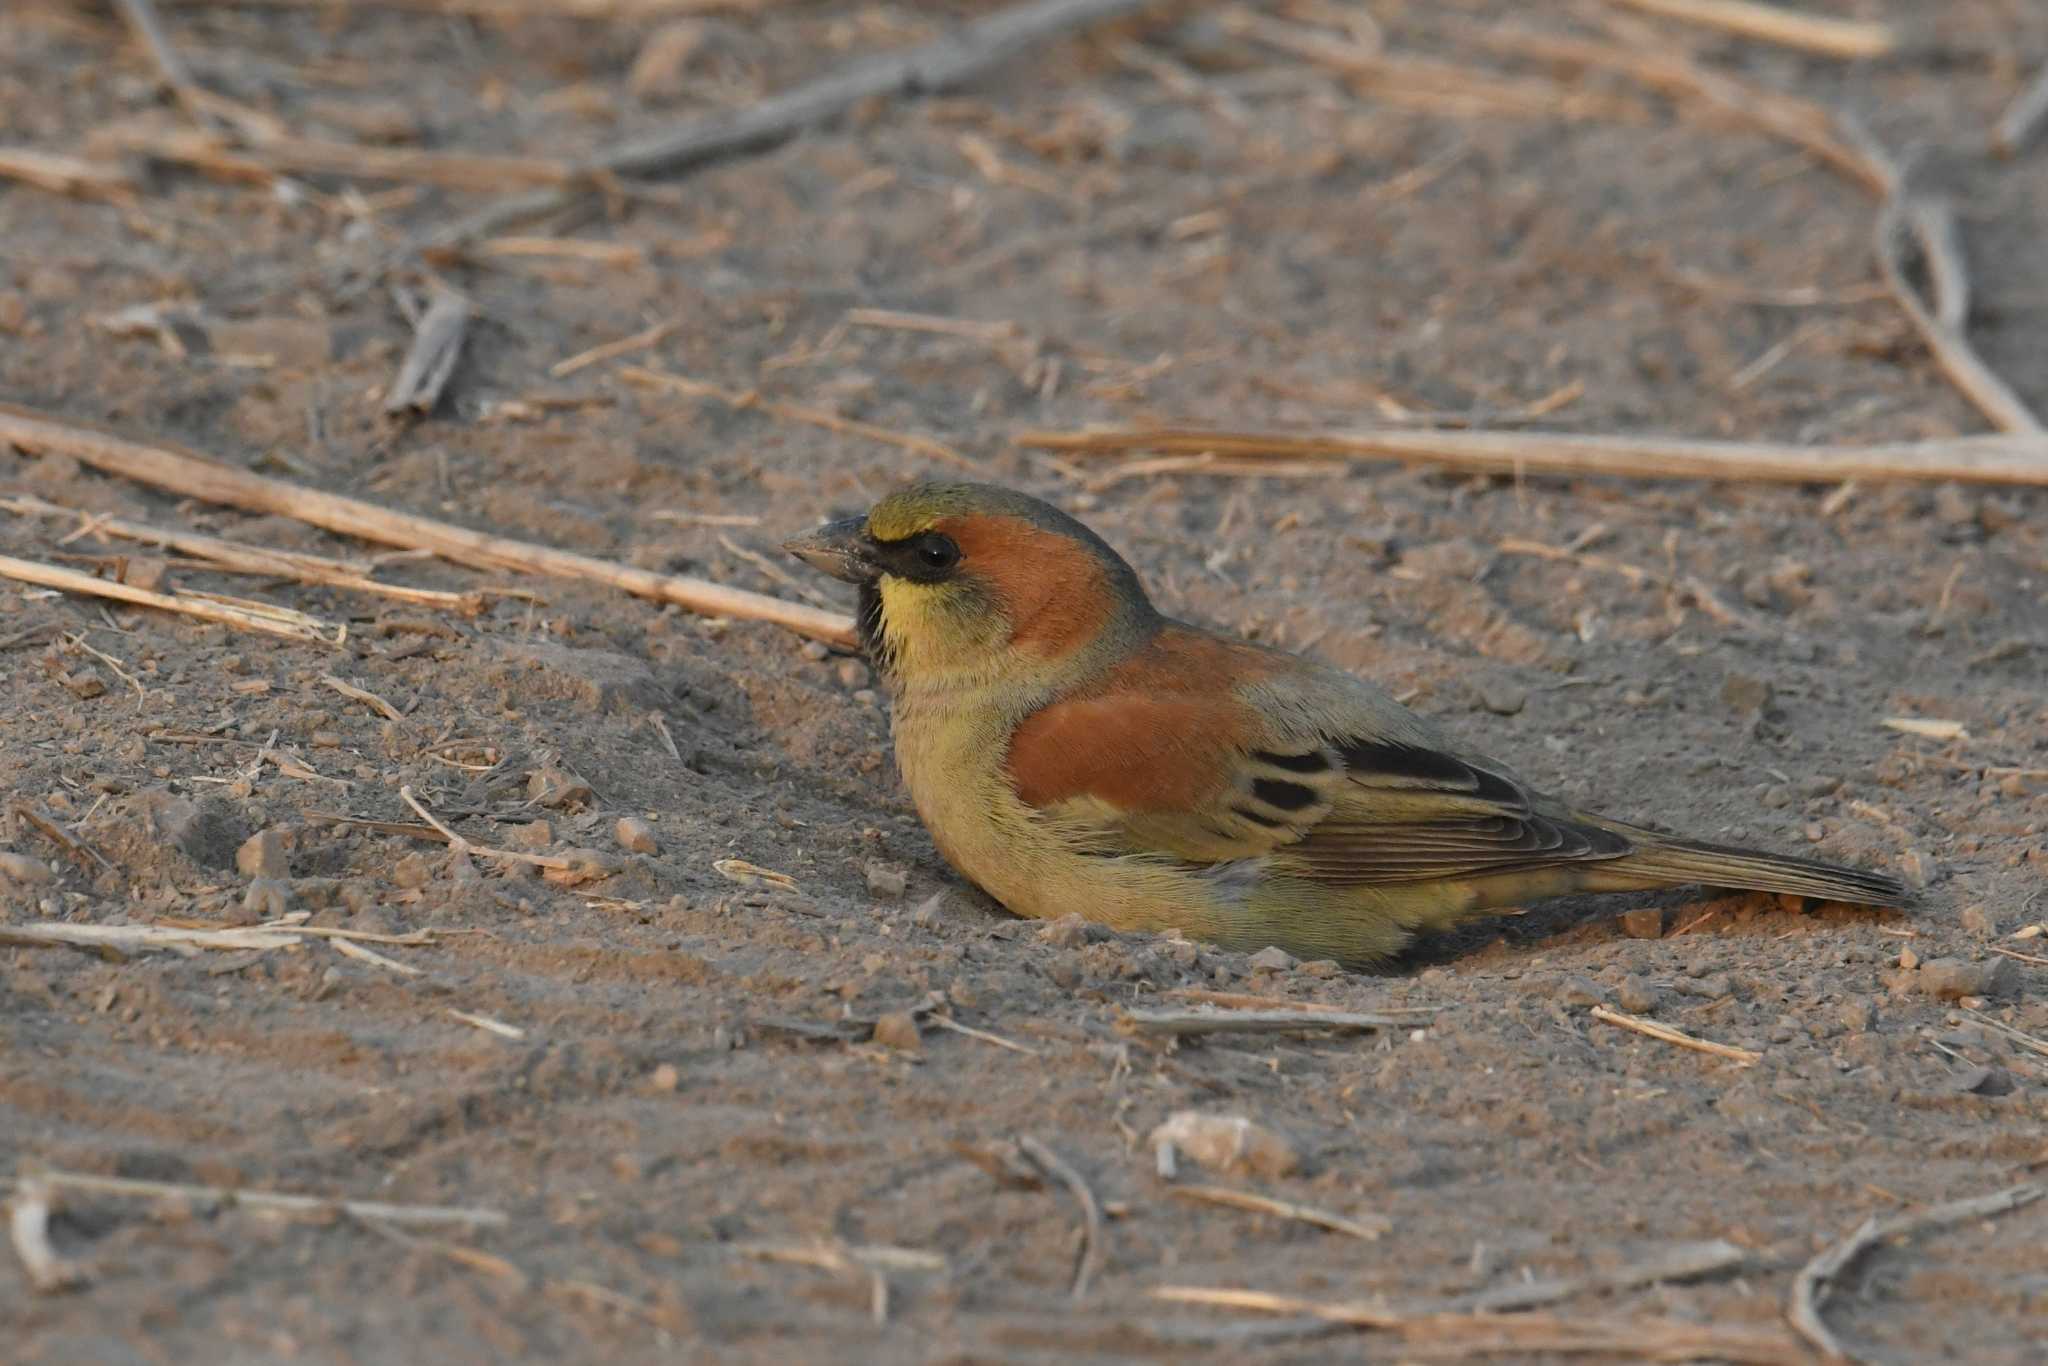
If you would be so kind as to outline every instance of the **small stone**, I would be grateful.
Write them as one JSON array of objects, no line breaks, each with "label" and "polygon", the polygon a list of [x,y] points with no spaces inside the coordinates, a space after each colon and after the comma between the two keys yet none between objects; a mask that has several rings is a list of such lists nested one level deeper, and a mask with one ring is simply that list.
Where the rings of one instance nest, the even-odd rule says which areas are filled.
[{"label": "small stone", "polygon": [[1798,785],[1799,794],[1808,800],[1834,795],[1842,786],[1842,778],[1828,775],[1815,775],[1802,780]]},{"label": "small stone", "polygon": [[1556,996],[1563,1004],[1573,1007],[1588,1007],[1604,1004],[1607,998],[1598,985],[1585,977],[1571,976],[1557,983]]},{"label": "small stone", "polygon": [[915,1017],[908,1011],[898,1011],[885,1014],[876,1020],[873,1033],[874,1042],[900,1051],[913,1052],[921,1050],[921,1037]]},{"label": "small stone", "polygon": [[899,899],[905,894],[908,884],[908,870],[902,866],[878,861],[869,861],[865,868],[865,881],[870,894],[880,899],[893,901]]},{"label": "small stone", "polygon": [[52,880],[53,875],[48,865],[29,856],[12,852],[0,851],[0,886],[11,885],[21,887],[42,885]]},{"label": "small stone", "polygon": [[1260,971],[1281,972],[1291,971],[1299,965],[1299,960],[1279,946],[1269,946],[1250,955],[1250,963],[1253,968]]},{"label": "small stone", "polygon": [[590,785],[557,766],[550,765],[532,771],[528,783],[528,796],[533,802],[551,809],[569,809],[593,800],[594,793]]},{"label": "small stone", "polygon": [[1958,915],[1958,923],[1962,929],[1980,938],[1994,938],[1998,931],[1998,923],[1992,912],[1983,904],[1973,904],[1963,908]]},{"label": "small stone", "polygon": [[1763,806],[1773,809],[1783,809],[1792,805],[1794,800],[1793,789],[1781,784],[1774,784],[1766,787],[1759,798]]},{"label": "small stone", "polygon": [[261,831],[245,840],[236,851],[235,860],[238,871],[248,878],[282,879],[290,876],[289,841],[282,830],[274,827]]},{"label": "small stone", "polygon": [[282,879],[258,875],[250,881],[243,896],[242,909],[247,915],[262,919],[279,919],[289,911],[292,898],[290,885]]},{"label": "small stone", "polygon": [[1967,1094],[1972,1093],[1995,1097],[2010,1094],[2015,1088],[2012,1076],[2001,1067],[1977,1065],[1965,1068],[1951,1077],[1951,1083],[1957,1092]]},{"label": "small stone", "polygon": [[1527,690],[1506,681],[1489,680],[1481,683],[1479,690],[1480,701],[1485,710],[1501,716],[1512,716],[1521,713],[1526,706],[1528,698]]},{"label": "small stone", "polygon": [[1675,989],[1683,994],[1709,1000],[1721,999],[1732,994],[1734,990],[1732,979],[1725,973],[1713,973],[1695,978],[1682,979],[1675,983]]},{"label": "small stone", "polygon": [[[1335,959],[1322,959],[1302,962],[1297,971],[1307,976],[1326,979],[1338,977],[1343,971],[1341,966]],[[1192,944],[1185,946],[1192,949]]]},{"label": "small stone", "polygon": [[390,877],[393,883],[402,888],[417,888],[426,885],[432,878],[432,867],[430,861],[422,854],[412,853],[400,857],[392,866]]},{"label": "small stone", "polygon": [[91,665],[76,668],[59,675],[62,685],[75,696],[86,701],[104,695],[107,689],[104,680]]},{"label": "small stone", "polygon": [[1623,913],[1619,918],[1619,927],[1624,936],[1636,939],[1660,939],[1664,932],[1664,912],[1658,908],[1639,908]]},{"label": "small stone", "polygon": [[544,850],[553,845],[555,837],[551,822],[544,820],[536,820],[523,825],[515,825],[510,828],[507,835],[507,843],[513,847],[529,851]]},{"label": "small stone", "polygon": [[1162,1171],[1170,1171],[1176,1153],[1210,1169],[1274,1179],[1290,1175],[1301,1165],[1300,1153],[1292,1142],[1274,1130],[1241,1115],[1215,1115],[1192,1111],[1178,1111],[1154,1129],[1149,1137]]},{"label": "small stone", "polygon": [[1769,681],[1751,676],[1735,673],[1727,676],[1720,691],[1723,702],[1736,712],[1747,715],[1764,712],[1773,698],[1773,689]]},{"label": "small stone", "polygon": [[1914,986],[1920,992],[1940,999],[1957,1000],[1966,997],[1992,998],[2007,994],[2012,988],[2015,972],[2011,960],[1999,956],[1976,962],[1953,957],[1944,957],[1925,961],[1921,967]]},{"label": "small stone", "polygon": [[1910,972],[1918,969],[1921,962],[1919,955],[1911,947],[1901,948],[1897,961],[1897,965],[1900,969]]},{"label": "small stone", "polygon": [[849,658],[843,658],[837,664],[834,671],[840,684],[849,690],[856,690],[868,687],[872,681],[868,666],[860,660]]},{"label": "small stone", "polygon": [[1110,933],[1106,928],[1089,921],[1077,914],[1070,914],[1044,923],[1036,932],[1036,938],[1041,942],[1058,948],[1070,948],[1108,939]]},{"label": "small stone", "polygon": [[1661,993],[1644,977],[1637,975],[1629,975],[1615,988],[1615,1001],[1624,1010],[1639,1014],[1645,1014],[1655,1011],[1661,999]]},{"label": "small stone", "polygon": [[615,838],[620,847],[628,852],[649,855],[657,854],[659,846],[653,826],[647,821],[638,817],[622,817],[616,823],[614,829]]},{"label": "small stone", "polygon": [[1909,848],[1901,854],[1898,866],[1901,879],[1912,891],[1924,891],[1934,878],[1936,870],[1933,860],[1918,849]]},{"label": "small stone", "polygon": [[1866,1001],[1853,999],[1840,1002],[1835,1010],[1837,1018],[1845,1030],[1854,1033],[1864,1032],[1871,1028],[1874,1016],[1871,1006]]},{"label": "small stone", "polygon": [[655,1092],[672,1092],[677,1089],[680,1079],[678,1069],[671,1063],[662,1063],[655,1068],[648,1078],[648,1089]]}]

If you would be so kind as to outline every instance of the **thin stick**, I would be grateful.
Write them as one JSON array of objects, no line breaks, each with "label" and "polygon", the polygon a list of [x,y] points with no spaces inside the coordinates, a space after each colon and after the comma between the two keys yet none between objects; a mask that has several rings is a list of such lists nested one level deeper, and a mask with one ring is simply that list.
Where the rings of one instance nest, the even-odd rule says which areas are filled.
[{"label": "thin stick", "polygon": [[626,366],[619,373],[623,379],[646,386],[663,388],[693,397],[713,399],[736,409],[752,409],[840,433],[860,436],[937,459],[981,476],[988,473],[981,465],[940,442],[922,436],[894,432],[875,425],[839,416],[827,411],[764,398],[755,391],[734,391],[684,376],[650,370],[637,366]]},{"label": "thin stick", "polygon": [[919,96],[957,87],[1027,50],[1082,27],[1096,25],[1143,9],[1151,0],[1034,0],[964,26],[909,52],[868,56],[818,79],[740,110],[722,110],[630,139],[577,164],[575,184],[505,199],[416,243],[415,250],[452,250],[566,205],[576,193],[595,186],[607,175],[668,175],[695,170],[727,158],[764,151],[874,98]]},{"label": "thin stick", "polygon": [[1922,252],[1935,304],[1934,315],[1943,327],[1960,334],[1966,325],[1970,309],[1970,284],[1953,206],[1945,197],[1916,196],[1904,206],[1904,218]]},{"label": "thin stick", "polygon": [[2043,123],[2048,121],[2048,64],[2044,64],[2029,83],[2020,91],[2004,111],[1994,127],[1991,138],[1993,148],[2001,157],[2017,157]]},{"label": "thin stick", "polygon": [[1676,1028],[1643,1018],[1614,1011],[1604,1006],[1594,1006],[1591,1012],[1593,1018],[1624,1028],[1663,1042],[1733,1060],[1744,1066],[1752,1065],[1762,1057],[1761,1052],[1701,1039]]},{"label": "thin stick", "polygon": [[924,1016],[924,1021],[946,1030],[1028,1056],[1041,1056],[1041,1050],[1024,1045],[990,1032],[966,1025],[953,1019],[946,1015],[934,1012]]},{"label": "thin stick", "polygon": [[557,362],[550,368],[549,375],[555,378],[565,377],[591,365],[654,346],[679,329],[686,320],[679,317],[660,322],[630,336],[593,347]]},{"label": "thin stick", "polygon": [[0,180],[14,180],[57,194],[88,196],[131,205],[135,202],[133,176],[120,163],[17,147],[0,147]]},{"label": "thin stick", "polygon": [[1666,1282],[1683,1282],[1734,1270],[1752,1261],[1751,1253],[1722,1239],[1677,1244],[1654,1251],[1616,1270],[1585,1275],[1534,1280],[1511,1279],[1508,1283],[1456,1298],[1442,1306],[1445,1311],[1496,1313],[1529,1309],[1589,1293],[1629,1289]]},{"label": "thin stick", "polygon": [[1286,459],[1379,460],[1498,474],[1596,475],[1645,478],[1828,483],[1850,479],[2048,485],[2048,439],[2026,434],[1996,434],[1856,447],[1813,447],[1661,437],[1556,433],[1391,429],[1292,433],[1164,427],[1065,431],[1025,430],[1012,437],[1018,447],[1092,456],[1144,452]]},{"label": "thin stick", "polygon": [[847,616],[686,576],[658,574],[567,551],[495,535],[250,473],[176,446],[135,441],[15,405],[0,403],[0,441],[38,452],[64,454],[94,468],[205,501],[286,516],[345,535],[431,552],[458,563],[592,581],[707,615],[772,622],[798,634],[849,647],[859,644],[852,620]]},{"label": "thin stick", "polygon": [[1173,1197],[1192,1201],[1221,1205],[1306,1223],[1371,1242],[1391,1231],[1393,1223],[1383,1216],[1373,1215],[1363,1221],[1311,1207],[1227,1187],[1202,1185],[1190,1186],[1175,1185],[1168,1188]]},{"label": "thin stick", "polygon": [[409,412],[419,416],[429,415],[439,402],[458,361],[473,311],[466,299],[452,291],[440,288],[415,328],[414,337],[398,373],[386,394],[381,410],[388,416]]},{"label": "thin stick", "polygon": [[253,601],[190,593],[166,594],[96,577],[87,573],[0,555],[0,577],[84,595],[106,598],[200,618],[241,629],[333,646],[342,644],[346,627],[334,627],[331,639],[324,624],[309,616]]},{"label": "thin stick", "polygon": [[1306,1317],[1356,1328],[1391,1332],[1409,1343],[1427,1344],[1454,1355],[1505,1354],[1527,1357],[1546,1352],[1616,1355],[1635,1361],[1732,1361],[1767,1366],[1804,1366],[1809,1357],[1792,1341],[1779,1335],[1705,1325],[1667,1318],[1601,1319],[1572,1320],[1547,1314],[1435,1313],[1410,1317],[1375,1303],[1322,1301],[1249,1289],[1163,1285],[1147,1291],[1150,1297],[1170,1302]]},{"label": "thin stick", "polygon": [[1049,1176],[1064,1184],[1080,1206],[1083,1218],[1081,1250],[1077,1258],[1070,1294],[1077,1301],[1085,1298],[1091,1281],[1100,1268],[1105,1256],[1104,1220],[1100,1204],[1091,1188],[1076,1170],[1049,1147],[1032,1135],[1020,1135],[1017,1140],[1019,1148]]},{"label": "thin stick", "polygon": [[78,1287],[86,1283],[88,1276],[83,1266],[59,1255],[49,1237],[48,1223],[53,1207],[52,1193],[48,1181],[28,1177],[17,1183],[10,1205],[9,1225],[10,1239],[32,1287],[40,1293],[52,1293]]},{"label": "thin stick", "polygon": [[153,949],[273,950],[293,947],[301,942],[296,934],[279,930],[247,928],[220,930],[190,929],[153,925],[26,924],[0,924],[0,943],[26,947],[64,946],[134,951]]},{"label": "thin stick", "polygon": [[[1995,426],[2005,432],[2038,437],[2044,430],[2022,399],[1980,359],[1960,329],[1928,309],[1906,278],[1897,245],[1903,228],[1913,226],[1914,209],[1896,193],[1889,198],[1875,225],[1874,248],[1883,279],[1949,380]],[[1959,259],[1936,266],[1930,256],[1930,272],[1939,287],[1945,271],[1961,272]],[[1942,306],[1937,292],[1937,310]]]},{"label": "thin stick", "polygon": [[1788,1305],[1788,1318],[1796,1332],[1824,1353],[1843,1360],[1856,1359],[1826,1325],[1821,1309],[1835,1281],[1865,1254],[1883,1242],[1922,1231],[1988,1217],[2022,1207],[2048,1194],[2048,1185],[2035,1183],[2016,1186],[2001,1192],[1936,1205],[1922,1211],[1866,1220],[1846,1240],[1836,1243],[1808,1262],[1795,1277]]},{"label": "thin stick", "polygon": [[190,1201],[210,1206],[326,1216],[338,1212],[360,1219],[373,1219],[401,1225],[431,1225],[504,1226],[510,1221],[503,1212],[486,1208],[391,1204],[190,1184],[130,1179],[40,1168],[24,1179],[43,1182],[51,1188],[118,1196]]},{"label": "thin stick", "polygon": [[29,495],[0,496],[0,509],[17,515],[77,518],[78,526],[62,543],[84,536],[128,540],[202,559],[223,570],[342,587],[426,605],[443,606],[472,616],[483,609],[483,594],[410,588],[369,579],[365,564],[299,551],[257,546],[175,528],[165,528],[52,503]]},{"label": "thin stick", "polygon": [[[717,13],[746,14],[766,9],[778,0],[349,0],[350,8],[508,20],[535,18],[599,20],[604,19],[636,20],[660,17]],[[172,4],[235,7],[333,10],[335,0],[171,0]]]},{"label": "thin stick", "polygon": [[228,182],[269,183],[278,175],[330,175],[362,180],[429,184],[470,191],[501,191],[508,186],[561,186],[577,174],[571,163],[543,158],[492,155],[413,148],[380,147],[279,133],[241,142],[230,141],[212,131],[167,125],[162,120],[142,119],[99,129],[88,142],[93,152],[126,154],[186,167]]},{"label": "thin stick", "polygon": [[322,675],[320,682],[342,696],[367,706],[387,720],[397,722],[404,721],[404,715],[387,700],[376,694],[331,675]]},{"label": "thin stick", "polygon": [[423,969],[407,964],[346,939],[332,938],[329,943],[339,954],[376,966],[403,976],[414,977],[426,975]]},{"label": "thin stick", "polygon": [[1123,1013],[1118,1022],[1138,1032],[1183,1037],[1222,1033],[1283,1033],[1330,1030],[1355,1031],[1413,1027],[1416,1021],[1378,1013],[1282,1009],[1278,1010],[1184,1011],[1154,1011],[1130,1010]]},{"label": "thin stick", "polygon": [[1889,54],[1900,46],[1900,38],[1888,25],[1873,21],[1856,21],[1801,14],[1780,7],[1739,0],[1615,0],[1636,9],[1799,50],[1845,59],[1875,58]]},{"label": "thin stick", "polygon": [[509,1040],[524,1040],[528,1033],[523,1029],[481,1014],[450,1008],[447,1012],[451,1017],[477,1028]]}]

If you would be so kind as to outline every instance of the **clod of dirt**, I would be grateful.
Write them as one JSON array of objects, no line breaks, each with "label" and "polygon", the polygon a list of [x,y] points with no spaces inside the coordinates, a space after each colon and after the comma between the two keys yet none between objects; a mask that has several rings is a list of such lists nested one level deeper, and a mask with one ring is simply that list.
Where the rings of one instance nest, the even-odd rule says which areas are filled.
[{"label": "clod of dirt", "polygon": [[0,886],[30,887],[48,883],[53,875],[47,865],[31,857],[13,852],[0,851]]},{"label": "clod of dirt", "polygon": [[1998,923],[1994,914],[1983,904],[1973,904],[1963,908],[1958,914],[1958,925],[1966,931],[1981,938],[1994,938],[1998,931]]},{"label": "clod of dirt", "polygon": [[153,789],[138,795],[137,805],[156,834],[202,867],[223,871],[233,864],[235,851],[245,835],[231,808],[216,799],[191,800],[164,789]]},{"label": "clod of dirt", "polygon": [[1967,997],[1995,997],[2007,994],[2013,988],[2015,975],[2010,959],[1995,957],[1975,962],[1953,957],[1942,957],[1924,961],[1912,982],[1913,989],[1938,999],[1955,1000]]},{"label": "clod of dirt", "polygon": [[1646,978],[1631,974],[1616,987],[1614,997],[1616,1004],[1625,1010],[1639,1014],[1647,1014],[1653,1012],[1661,1002],[1661,994]]},{"label": "clod of dirt", "polygon": [[1055,947],[1070,948],[1108,939],[1110,932],[1107,928],[1089,921],[1078,914],[1071,914],[1045,923],[1035,933],[1039,941]]},{"label": "clod of dirt", "polygon": [[1742,715],[1754,715],[1763,713],[1771,703],[1774,693],[1771,683],[1767,680],[1732,672],[1724,681],[1721,691],[1722,700],[1733,710]]},{"label": "clod of dirt", "polygon": [[284,880],[273,877],[259,876],[252,880],[245,891],[241,907],[246,916],[255,919],[277,919],[289,911],[292,898],[291,887]]},{"label": "clod of dirt", "polygon": [[1999,1067],[1979,1065],[1969,1067],[1958,1073],[1950,1081],[1957,1092],[1967,1094],[1973,1093],[1988,1096],[2001,1096],[2009,1094],[2016,1088],[2010,1073]]},{"label": "clod of dirt", "polygon": [[393,883],[402,888],[420,888],[431,880],[433,871],[431,861],[420,853],[411,853],[401,857],[392,865],[390,877]]},{"label": "clod of dirt", "polygon": [[1286,1137],[1241,1115],[1216,1115],[1181,1110],[1156,1127],[1148,1138],[1155,1151],[1161,1176],[1172,1178],[1178,1153],[1204,1167],[1224,1172],[1274,1178],[1290,1175],[1301,1165],[1298,1148]]},{"label": "clod of dirt", "polygon": [[1503,716],[1517,715],[1526,707],[1528,696],[1527,690],[1514,684],[1499,680],[1488,680],[1479,684],[1478,695],[1481,706],[1489,712]]},{"label": "clod of dirt", "polygon": [[235,857],[236,867],[242,875],[254,879],[286,879],[290,873],[289,841],[283,831],[270,827],[253,835],[238,848]]},{"label": "clod of dirt", "polygon": [[1583,977],[1573,976],[1561,980],[1556,987],[1558,999],[1566,1006],[1583,1007],[1605,1004],[1606,996],[1598,985]]},{"label": "clod of dirt", "polygon": [[1874,1019],[1873,1009],[1867,1001],[1855,999],[1839,1002],[1836,1011],[1837,1018],[1845,1030],[1854,1033],[1860,1033],[1870,1029]]},{"label": "clod of dirt", "polygon": [[566,809],[582,805],[592,800],[594,793],[591,785],[553,764],[532,771],[528,783],[529,799],[542,806],[554,809]]},{"label": "clod of dirt", "polygon": [[1297,958],[1277,946],[1269,946],[1251,955],[1249,960],[1252,967],[1259,971],[1282,972],[1293,970],[1300,963]]},{"label": "clod of dirt", "polygon": [[896,1011],[879,1016],[874,1025],[873,1038],[874,1042],[899,1051],[914,1052],[921,1049],[921,1035],[914,1015],[906,1011]]},{"label": "clod of dirt", "polygon": [[1635,908],[1619,916],[1619,929],[1624,936],[1636,939],[1660,939],[1664,932],[1664,914],[1661,908]]},{"label": "clod of dirt", "polygon": [[901,898],[908,889],[908,870],[901,866],[876,861],[867,863],[865,870],[865,881],[870,894],[880,899],[893,901]]},{"label": "clod of dirt", "polygon": [[659,844],[652,825],[645,820],[637,817],[623,817],[617,821],[614,830],[615,838],[620,847],[628,852],[649,855],[658,852]]}]

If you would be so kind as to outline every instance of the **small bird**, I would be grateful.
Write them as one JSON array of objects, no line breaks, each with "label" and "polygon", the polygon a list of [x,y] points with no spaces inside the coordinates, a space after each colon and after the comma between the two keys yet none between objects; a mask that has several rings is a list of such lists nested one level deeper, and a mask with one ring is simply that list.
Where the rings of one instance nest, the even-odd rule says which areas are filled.
[{"label": "small bird", "polygon": [[892,695],[894,744],[904,781],[940,853],[961,874],[1024,918],[1081,917],[1123,930],[1179,931],[1236,950],[1278,946],[1297,957],[1367,965],[1397,953],[1416,932],[1448,928],[1484,912],[1569,893],[1630,891],[1697,883],[1881,905],[1902,904],[1903,884],[1883,874],[1678,838],[1576,809],[1527,787],[1504,764],[1459,747],[1376,685],[1311,660],[1167,618],[1153,606],[1134,570],[1094,532],[1046,503],[996,485],[926,484],[885,497],[864,516],[831,523],[784,546],[813,567],[859,587],[858,634]]}]

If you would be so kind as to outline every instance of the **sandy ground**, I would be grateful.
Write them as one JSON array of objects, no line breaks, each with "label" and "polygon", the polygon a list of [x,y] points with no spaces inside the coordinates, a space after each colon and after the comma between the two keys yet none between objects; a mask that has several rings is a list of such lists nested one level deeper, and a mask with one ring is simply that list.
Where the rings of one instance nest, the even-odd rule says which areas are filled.
[{"label": "sandy ground", "polygon": [[[1316,1339],[1305,1321],[1161,1300],[1160,1287],[1236,1288],[1418,1311],[1581,1280],[1487,1330],[1509,1360],[1597,1320],[1756,1333],[1770,1359],[1799,1359],[1782,1317],[1796,1268],[1865,1219],[2015,1186],[2048,1164],[2048,940],[2014,936],[2048,917],[2048,495],[1953,486],[1777,487],[1466,477],[1372,465],[1243,477],[1105,472],[1020,451],[1019,431],[1152,420],[1303,429],[1546,407],[1551,427],[1830,443],[1982,431],[1876,282],[1869,194],[1782,143],[1601,77],[1581,118],[1402,103],[1198,19],[1058,44],[953,97],[895,104],[584,222],[530,229],[611,248],[604,256],[494,254],[443,268],[482,311],[440,411],[396,427],[378,409],[410,330],[387,290],[337,290],[338,266],[476,203],[469,192],[307,175],[297,196],[159,166],[127,206],[0,184],[0,398],[194,446],[255,469],[508,534],[787,596],[777,541],[949,463],[880,441],[632,381],[635,364],[922,437],[1083,515],[1136,563],[1167,609],[1360,670],[1571,800],[1700,835],[1889,868],[1925,886],[1917,907],[1893,915],[1700,893],[1562,902],[1437,941],[1374,976],[1015,920],[962,886],[936,857],[892,769],[886,707],[865,664],[764,625],[707,620],[595,588],[402,561],[380,575],[420,587],[510,589],[475,616],[172,564],[173,581],[288,605],[350,629],[340,651],[0,585],[0,770],[9,923],[243,925],[282,909],[349,932],[411,974],[314,939],[290,948],[119,955],[0,949],[0,1148],[15,1168],[502,1212],[501,1226],[417,1226],[68,1192],[50,1234],[90,1282],[48,1295],[0,1257],[0,1310],[15,1362],[642,1360],[1387,1360],[1478,1351],[1471,1337]],[[568,156],[686,113],[748,102],[862,52],[930,37],[929,9],[798,4],[704,18],[674,72],[633,71],[659,20],[584,22],[177,5],[165,18],[201,80],[311,136],[475,152]],[[1977,295],[1970,336],[2037,412],[2048,406],[2048,150],[1992,161],[1983,132],[2048,48],[2048,12],[2016,0],[1955,0],[1933,52],[1854,66],[1665,26],[1646,32],[1739,79],[1851,111],[1957,201]],[[1882,1360],[2040,1361],[2048,1347],[2048,1202],[1887,1244],[1841,1280],[1826,1314],[1847,1343]],[[15,144],[74,151],[125,119],[181,120],[111,12],[23,2],[0,12],[0,123]],[[57,459],[0,453],[4,490],[275,547],[366,553],[299,524],[180,501]],[[1379,1032],[1165,1038],[1134,1029],[1128,1011],[1189,1007],[1203,991],[1413,1015]],[[1180,1110],[1250,1117],[1286,1142],[1293,1170],[1157,1173],[1146,1135]],[[1463,30],[1510,7],[1371,5],[1395,49],[1543,80],[1569,73],[1488,52]],[[598,850],[617,871],[576,885],[420,838],[403,785],[474,843],[545,854]],[[135,547],[11,515],[0,552],[99,568]],[[1105,1209],[1088,1293],[1073,1300],[1075,1194],[1016,1155],[1042,1142]],[[1711,1276],[1629,1287],[1627,1272],[1712,1239],[1744,1255]],[[1353,1233],[1175,1194],[1214,1183],[1352,1219]],[[1746,1067],[1599,1022],[1601,1005],[1762,1055]],[[175,347],[95,322],[147,304],[189,307]],[[562,358],[664,321],[674,328],[636,354],[551,377]],[[938,331],[848,322],[857,307],[972,323]],[[1959,722],[1962,739],[1886,730],[1890,716]],[[789,879],[742,885],[716,866],[735,858]],[[1897,1],[1825,8],[1911,22]]]}]

